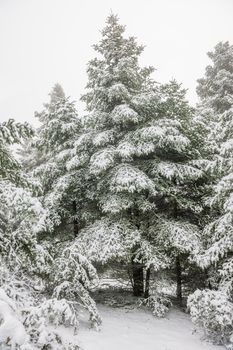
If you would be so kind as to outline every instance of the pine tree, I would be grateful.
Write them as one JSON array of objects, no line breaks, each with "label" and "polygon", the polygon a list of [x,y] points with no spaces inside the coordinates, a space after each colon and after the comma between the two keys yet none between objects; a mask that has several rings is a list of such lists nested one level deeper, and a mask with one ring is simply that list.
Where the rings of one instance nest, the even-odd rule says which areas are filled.
[{"label": "pine tree", "polygon": [[94,267],[88,261],[80,252],[79,247],[73,243],[74,238],[78,235],[82,217],[85,212],[83,205],[84,198],[82,194],[86,184],[84,177],[85,169],[73,167],[78,164],[82,164],[82,159],[77,157],[76,146],[76,139],[80,135],[81,125],[81,121],[78,117],[74,102],[71,102],[69,98],[64,97],[64,92],[60,86],[55,85],[50,95],[51,98],[50,103],[45,105],[45,109],[37,116],[41,124],[38,130],[36,138],[33,142],[32,153],[41,155],[40,163],[34,166],[29,162],[33,175],[40,181],[42,189],[41,201],[46,212],[45,223],[45,227],[39,232],[39,240],[47,245],[52,257],[51,269],[49,275],[45,276],[46,286],[47,292],[52,296],[60,299],[64,298],[72,304],[75,311],[78,300],[90,312],[90,319],[93,325],[98,325],[100,320],[94,300],[90,296],[89,291],[93,286],[97,277]]},{"label": "pine tree", "polygon": [[200,115],[199,119],[204,127],[204,134],[206,134],[206,141],[204,145],[205,164],[207,172],[209,173],[207,208],[209,207],[208,218],[202,234],[205,248],[197,257],[199,264],[208,271],[209,286],[211,290],[197,291],[189,297],[188,303],[194,323],[202,326],[209,337],[222,344],[230,341],[233,328],[232,310],[233,306],[233,261],[232,257],[233,249],[233,232],[232,228],[233,222],[232,208],[233,198],[233,146],[233,67],[233,46],[226,42],[221,42],[216,45],[213,52],[207,53],[211,60],[211,65],[207,66],[204,78],[200,79],[197,91],[200,98],[200,104],[198,108]]},{"label": "pine tree", "polygon": [[[186,91],[182,86],[175,81],[160,86],[160,92],[161,98],[157,108],[158,113],[157,120],[165,126],[166,143],[159,147],[159,151],[152,162],[153,167],[149,171],[159,189],[159,196],[156,201],[157,214],[154,218],[154,224],[152,228],[156,233],[156,243],[170,260],[170,269],[174,270],[176,276],[177,290],[177,298],[180,304],[182,303],[182,294],[183,272],[189,273],[194,267],[191,261],[196,252],[201,248],[200,225],[200,221],[202,210],[202,199],[204,191],[205,174],[201,167],[200,160],[201,155],[200,150],[198,129],[195,122],[194,115],[194,109],[189,106],[185,97]],[[175,126],[174,131],[170,128],[171,124]],[[182,144],[185,140],[186,144]]]},{"label": "pine tree", "polygon": [[38,131],[36,140],[34,140],[33,155],[40,154],[40,162],[33,167],[33,174],[40,179],[43,189],[43,198],[44,204],[50,211],[50,218],[57,227],[65,221],[71,225],[73,221],[73,232],[76,236],[78,229],[75,216],[78,215],[77,210],[77,205],[76,201],[78,200],[77,192],[79,188],[77,185],[80,181],[77,173],[73,173],[68,170],[69,166],[68,161],[73,158],[75,138],[80,134],[81,122],[78,117],[74,102],[71,102],[69,98],[66,98],[61,86],[56,84],[50,94],[50,103],[45,104],[45,109],[40,113],[36,113],[41,125]]},{"label": "pine tree", "polygon": [[232,213],[233,165],[232,161],[233,149],[232,145],[233,129],[232,121],[233,117],[233,47],[227,42],[223,43],[221,42],[216,46],[214,51],[208,54],[212,61],[212,65],[207,67],[205,77],[199,80],[198,92],[201,100],[202,113],[209,116],[212,130],[209,133],[207,141],[212,147],[208,148],[208,164],[211,174],[211,181],[212,193],[209,200],[209,204],[211,207],[211,222],[205,227],[204,234],[206,240],[207,250],[201,260],[204,267],[214,263],[219,265],[221,275],[216,278],[221,280],[220,285],[225,286],[229,293],[232,293],[233,286],[231,282],[233,274],[233,261],[231,257],[232,253],[232,228],[233,218]]},{"label": "pine tree", "polygon": [[218,120],[216,114],[220,114],[232,108],[232,101],[231,97],[233,93],[232,80],[232,45],[229,44],[229,42],[219,42],[216,46],[213,52],[209,52],[208,55],[212,62],[212,65],[208,65],[206,68],[205,77],[198,80],[197,92],[202,104],[207,107],[216,112],[215,116],[211,115],[212,120]]},{"label": "pine tree", "polygon": [[[199,154],[191,151],[194,139],[190,132],[192,110],[184,99],[184,92],[175,81],[160,88],[150,78],[153,68],[140,68],[138,62],[143,47],[136,44],[135,38],[124,39],[124,27],[119,24],[116,16],[110,15],[107,20],[107,25],[103,31],[100,43],[94,47],[100,57],[89,62],[87,92],[82,98],[86,103],[89,114],[85,119],[86,128],[91,136],[89,149],[92,154],[90,158],[89,173],[92,174],[95,185],[95,192],[91,195],[99,208],[101,217],[83,230],[80,238],[84,243],[86,250],[93,260],[105,262],[109,259],[119,259],[132,264],[133,287],[134,295],[143,295],[143,266],[147,269],[152,265],[156,270],[167,265],[168,261],[161,246],[157,245],[158,220],[161,224],[162,217],[154,214],[167,211],[167,205],[178,211],[175,220],[184,211],[192,210],[196,203],[190,195],[190,182],[195,186],[196,180],[204,175],[191,161]],[[166,220],[174,217],[169,208],[169,215],[165,215]],[[173,224],[169,220],[168,227],[172,228]],[[182,199],[182,190],[185,194]],[[186,187],[182,186],[186,182]]]},{"label": "pine tree", "polygon": [[[157,94],[153,89],[153,85],[149,77],[153,68],[139,68],[138,59],[144,47],[136,45],[135,38],[124,39],[124,27],[119,24],[116,16],[110,15],[107,20],[107,26],[102,32],[102,39],[99,44],[93,47],[103,58],[93,60],[89,63],[88,70],[89,81],[87,87],[88,91],[81,99],[86,102],[89,114],[86,118],[86,128],[92,134],[90,166],[89,170],[95,184],[95,191],[93,198],[100,210],[101,219],[96,221],[83,231],[83,236],[93,232],[93,249],[96,253],[101,249],[99,244],[103,244],[106,257],[132,262],[133,286],[135,295],[143,295],[143,264],[140,257],[137,258],[137,253],[140,246],[141,236],[140,225],[140,217],[143,205],[145,211],[154,207],[147,198],[153,196],[155,192],[154,185],[145,172],[140,170],[130,154],[130,150],[127,135],[134,130],[143,121],[145,110],[140,114],[139,110],[144,108],[149,114],[153,109],[153,105],[157,100]],[[123,245],[123,249],[118,249]]]},{"label": "pine tree", "polygon": [[[15,123],[12,119],[0,125],[1,137],[0,145],[1,149],[0,188],[0,259],[1,263],[0,278],[0,303],[1,307],[0,318],[1,322],[0,329],[0,345],[18,349],[21,345],[28,349],[35,349],[33,342],[41,350],[43,346],[64,344],[62,338],[47,327],[52,325],[49,319],[50,315],[58,315],[60,305],[52,309],[50,305],[41,304],[41,297],[35,294],[36,289],[39,295],[38,284],[44,276],[50,273],[52,259],[46,246],[38,240],[38,234],[44,229],[46,213],[38,198],[33,197],[31,190],[35,188],[33,182],[23,171],[20,162],[15,160],[9,147],[12,143],[18,143],[32,135],[32,128],[26,124]],[[36,308],[36,317],[32,320],[33,308]],[[63,309],[63,313],[70,306],[66,304]],[[43,332],[44,343],[40,344]],[[54,304],[52,299],[49,304]]]},{"label": "pine tree", "polygon": [[81,305],[89,311],[91,323],[95,326],[101,322],[94,300],[90,297],[89,290],[95,285],[97,278],[95,269],[78,251],[77,247],[61,245],[59,250],[42,238],[40,234],[47,231],[52,232],[53,227],[48,227],[47,212],[42,206],[38,198],[33,197],[31,192],[27,189],[17,187],[6,181],[0,181],[0,197],[1,201],[0,220],[0,259],[1,263],[0,278],[1,285],[0,292],[0,303],[1,307],[0,314],[0,345],[8,345],[12,347],[21,345],[28,349],[43,349],[48,346],[63,350],[74,350],[79,348],[76,341],[70,340],[68,345],[67,342],[56,328],[59,325],[72,327],[76,331],[79,324],[80,307]]},{"label": "pine tree", "polygon": [[[32,141],[26,141],[27,148],[25,153],[28,157],[24,163],[27,167],[28,173],[23,172],[22,164],[14,159],[8,146],[32,135],[32,131],[29,126],[15,123],[11,121],[1,124],[1,150],[0,189],[1,208],[0,213],[0,259],[5,272],[0,271],[1,288],[0,293],[0,303],[1,307],[0,318],[0,344],[12,346],[23,346],[28,349],[42,349],[49,347],[63,350],[67,349],[79,349],[78,344],[70,339],[69,343],[56,331],[55,327],[65,323],[77,330],[79,322],[79,315],[81,306],[87,309],[90,315],[90,320],[93,326],[97,326],[101,321],[94,301],[89,293],[98,280],[95,269],[87,259],[80,253],[77,245],[73,245],[73,235],[77,219],[73,206],[73,202],[82,203],[79,193],[82,180],[76,169],[73,173],[72,166],[75,156],[75,141],[81,123],[78,118],[74,103],[65,98],[60,87],[55,86],[51,94],[51,102],[39,116],[41,124],[37,134]],[[32,191],[34,183],[39,180],[41,191],[37,192],[37,197],[33,196]],[[6,328],[10,313],[12,327]],[[67,236],[71,242],[61,242],[67,240]],[[34,160],[33,155],[39,156]],[[74,228],[70,229],[70,223]],[[58,232],[62,232],[59,238]]]}]

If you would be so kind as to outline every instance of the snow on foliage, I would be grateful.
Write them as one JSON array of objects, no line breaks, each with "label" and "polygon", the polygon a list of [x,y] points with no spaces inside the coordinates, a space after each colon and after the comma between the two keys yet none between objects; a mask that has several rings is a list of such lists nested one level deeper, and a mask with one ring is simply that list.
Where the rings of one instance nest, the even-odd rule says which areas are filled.
[{"label": "snow on foliage", "polygon": [[81,232],[79,237],[80,245],[85,253],[91,261],[95,261],[105,263],[111,260],[119,260],[126,259],[130,251],[134,245],[140,242],[140,233],[137,228],[125,219],[114,221],[108,218],[104,218],[97,221],[93,224],[87,227]]},{"label": "snow on foliage", "polygon": [[[197,229],[190,223],[180,219],[180,212],[187,211],[195,223],[202,208],[194,194],[198,181],[202,181],[204,173],[197,164],[191,162],[199,157],[198,143],[190,131],[193,111],[185,99],[185,90],[175,81],[159,86],[150,78],[153,68],[141,68],[138,61],[144,47],[137,45],[135,38],[124,38],[124,27],[120,25],[117,16],[109,15],[100,42],[94,47],[98,56],[89,62],[87,71],[88,75],[87,92],[81,99],[86,103],[88,114],[84,119],[84,129],[92,137],[82,141],[82,147],[89,150],[90,162],[87,162],[86,172],[94,185],[88,192],[88,197],[97,209],[91,220],[91,225],[87,222],[80,234],[85,251],[92,259],[106,264],[108,260],[121,258],[133,265],[138,264],[144,269],[152,266],[157,270],[173,264],[170,254],[170,247],[164,252],[164,241],[176,242],[176,252],[190,254],[194,245],[199,247]],[[164,238],[159,237],[159,224],[154,222],[154,214],[166,207],[167,220],[176,226],[176,230],[163,230]],[[192,234],[195,234],[195,242],[192,246]],[[182,244],[177,242],[182,238]],[[176,216],[173,223],[172,216]]]},{"label": "snow on foliage", "polygon": [[[232,98],[233,68],[232,64],[233,56],[233,47],[227,42],[223,43],[221,42],[215,47],[214,51],[208,54],[212,61],[212,65],[207,67],[205,77],[199,80],[198,92],[201,99],[200,107],[205,118],[208,110],[208,116],[207,123],[211,125],[211,130],[207,129],[209,133],[207,137],[207,145],[211,145],[207,153],[209,160],[211,171],[211,188],[212,190],[207,202],[211,209],[211,217],[203,232],[206,244],[206,250],[198,258],[199,264],[204,267],[218,264],[218,271],[221,271],[219,278],[221,288],[223,288],[224,281],[226,281],[229,296],[232,292],[233,284],[228,282],[232,279],[232,272],[229,268],[228,272],[224,273],[224,267],[231,265],[231,258],[233,246],[232,243],[233,232],[232,227],[233,220],[232,201],[233,179],[233,170],[232,157],[233,153],[232,142],[232,137],[233,127],[232,120],[233,114],[232,110],[233,102]],[[211,146],[215,143],[215,147]]]},{"label": "snow on foliage", "polygon": [[226,295],[219,291],[203,290],[204,291],[198,290],[188,297],[188,307],[190,311],[191,318],[194,323],[197,327],[201,327],[204,331],[206,336],[215,342],[220,344],[224,344],[229,341],[233,332],[233,303],[228,299]]},{"label": "snow on foliage", "polygon": [[215,47],[213,52],[207,53],[211,60],[211,65],[207,66],[204,78],[200,79],[197,91],[201,101],[198,110],[200,114],[200,118],[206,138],[204,145],[204,154],[207,160],[205,170],[210,173],[209,185],[209,195],[206,204],[210,209],[210,213],[202,234],[202,239],[204,243],[204,249],[195,257],[201,267],[210,273],[210,287],[214,280],[216,281],[214,285],[218,290],[214,291],[210,290],[198,291],[191,295],[188,302],[193,320],[205,330],[207,336],[220,343],[224,343],[229,340],[233,330],[232,309],[232,296],[233,286],[232,282],[233,272],[232,267],[233,263],[232,256],[233,247],[232,242],[233,236],[232,225],[233,221],[232,210],[233,171],[232,156],[233,152],[232,145],[232,114],[233,55],[233,47],[227,42],[221,42]]},{"label": "snow on foliage", "polygon": [[59,298],[63,297],[67,300],[72,301],[75,309],[75,304],[77,303],[88,310],[90,317],[90,321],[93,326],[97,327],[101,322],[94,300],[90,297],[89,292],[98,282],[98,278],[95,269],[85,256],[81,255],[79,245],[75,242],[72,244],[67,246],[63,251],[61,257],[55,258],[54,269],[52,273],[54,288],[53,295]]},{"label": "snow on foliage", "polygon": [[[38,232],[45,229],[45,223],[44,221],[46,213],[38,199],[33,197],[29,190],[19,188],[7,182],[0,182],[0,196],[2,205],[0,213],[0,219],[2,224],[0,228],[0,238],[1,256],[9,259],[9,264],[14,266],[17,262],[22,267],[26,265],[32,271],[36,271],[39,273],[45,272],[47,264],[46,262],[50,261],[50,255],[42,245],[38,244],[37,237]],[[30,254],[26,253],[30,250]]]},{"label": "snow on foliage", "polygon": [[40,294],[40,288],[36,287],[37,282],[25,277],[20,271],[10,272],[7,268],[2,262],[0,274],[1,278],[0,301],[1,308],[0,313],[1,324],[0,327],[0,344],[14,350],[41,350],[48,346],[52,349],[67,350],[79,350],[76,339],[71,336],[69,341],[60,335],[59,326],[63,325],[71,327],[75,330],[78,326],[78,321],[72,308],[66,300],[47,299],[43,299]]},{"label": "snow on foliage", "polygon": [[122,192],[126,191],[130,193],[139,192],[139,193],[146,190],[152,193],[155,193],[154,187],[154,183],[150,180],[148,176],[140,170],[130,165],[124,164],[122,164],[116,168],[115,171],[110,174],[110,188],[111,192]]},{"label": "snow on foliage", "polygon": [[111,148],[105,148],[105,149],[98,152],[93,155],[90,160],[90,172],[96,175],[101,174],[99,173],[103,172],[111,167],[114,163],[115,154],[115,150],[112,146]]},{"label": "snow on foliage", "polygon": [[171,301],[167,298],[165,296],[161,295],[158,294],[158,295],[149,296],[149,297],[145,299],[141,299],[139,302],[139,307],[144,306],[145,306],[150,310],[151,310],[153,315],[160,318],[164,318],[169,311],[170,306],[171,308]]},{"label": "snow on foliage", "polygon": [[131,122],[136,124],[138,123],[140,119],[140,115],[127,105],[125,104],[121,105],[117,105],[113,110],[111,114],[111,118],[112,118],[114,123],[118,124]]},{"label": "snow on foliage", "polygon": [[200,232],[195,224],[193,225],[187,222],[182,222],[173,220],[169,220],[162,218],[158,219],[158,224],[156,228],[158,232],[158,241],[162,240],[161,241],[161,246],[163,240],[163,247],[172,247],[176,250],[180,252],[192,254],[194,255],[198,253],[201,247],[200,244]]},{"label": "snow on foliage", "polygon": [[169,179],[170,180],[174,179],[180,182],[184,182],[188,179],[192,180],[196,180],[203,177],[203,171],[195,167],[188,163],[186,164],[173,163],[169,162],[165,162],[161,161],[163,162],[158,162],[158,164],[157,165],[155,161],[155,167],[153,171],[158,173],[162,176]]},{"label": "snow on foliage", "polygon": [[0,180],[8,180],[12,181],[21,185],[28,185],[28,181],[21,171],[21,167],[19,162],[15,158],[12,154],[11,149],[10,151],[9,146],[16,143],[20,144],[24,140],[32,136],[33,132],[32,128],[26,123],[22,124],[21,123],[17,123],[12,119],[10,119],[6,122],[0,123]]}]

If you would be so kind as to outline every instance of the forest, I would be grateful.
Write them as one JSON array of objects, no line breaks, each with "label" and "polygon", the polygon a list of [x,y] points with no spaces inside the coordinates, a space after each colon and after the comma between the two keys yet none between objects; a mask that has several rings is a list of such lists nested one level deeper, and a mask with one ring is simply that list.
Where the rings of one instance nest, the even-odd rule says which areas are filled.
[{"label": "forest", "polygon": [[[228,42],[219,42],[208,54],[210,63],[197,83],[198,104],[192,107],[186,97],[186,89],[175,79],[162,84],[154,79],[154,67],[142,67],[140,63],[144,48],[136,39],[125,35],[125,27],[115,14],[110,14],[101,33],[99,42],[94,45],[95,55],[87,64],[88,84],[81,98],[87,109],[78,113],[75,101],[68,97],[60,84],[55,83],[42,110],[35,113],[39,127],[10,119],[0,123],[0,341],[1,349],[39,350],[86,350],[79,342],[79,330],[84,314],[89,320],[88,326],[96,329],[101,337],[102,320],[99,305],[104,304],[115,308],[129,306],[143,310],[158,318],[166,318],[173,308],[189,315],[195,329],[204,334],[204,341],[233,348],[233,46]],[[67,328],[72,336],[66,337]]]}]

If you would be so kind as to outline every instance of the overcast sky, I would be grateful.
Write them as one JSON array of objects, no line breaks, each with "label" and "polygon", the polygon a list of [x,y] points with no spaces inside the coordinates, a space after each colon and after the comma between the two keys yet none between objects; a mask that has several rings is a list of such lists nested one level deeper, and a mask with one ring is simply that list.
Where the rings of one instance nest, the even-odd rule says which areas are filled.
[{"label": "overcast sky", "polygon": [[[20,121],[26,120],[34,123],[34,111],[42,110],[42,104],[48,100],[48,94],[52,86],[57,82],[62,85],[67,95],[78,101],[83,91],[86,83],[86,63],[95,55],[91,45],[98,41],[107,16],[111,10],[119,16],[121,23],[127,26],[127,34],[136,36],[140,44],[147,45],[140,61],[144,65],[153,65],[157,70],[153,76],[157,81],[164,82],[174,78],[183,83],[184,87],[189,89],[188,97],[193,105],[196,101],[196,80],[204,74],[205,67],[209,62],[205,52],[212,50],[218,41],[230,41],[233,45],[233,0],[0,0],[0,122],[10,117]],[[78,103],[80,109],[84,108]]]}]

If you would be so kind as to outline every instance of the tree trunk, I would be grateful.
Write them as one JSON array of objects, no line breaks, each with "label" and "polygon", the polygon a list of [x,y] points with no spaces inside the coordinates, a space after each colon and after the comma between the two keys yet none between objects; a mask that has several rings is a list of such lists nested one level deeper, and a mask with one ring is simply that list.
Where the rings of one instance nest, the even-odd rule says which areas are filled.
[{"label": "tree trunk", "polygon": [[179,254],[176,258],[176,275],[177,287],[176,292],[177,300],[180,306],[182,306],[182,272],[180,260]]},{"label": "tree trunk", "polygon": [[144,283],[143,278],[143,265],[140,263],[134,262],[132,257],[132,271],[133,289],[133,295],[136,296],[143,296],[143,287]]},{"label": "tree trunk", "polygon": [[[133,249],[132,252],[131,262],[132,268],[133,291],[133,295],[138,297],[142,296],[143,298],[144,290],[144,281],[143,268],[143,264],[134,261],[136,253],[139,247],[140,246],[136,244]],[[130,208],[129,210],[131,219],[138,229],[140,229],[140,225],[141,225],[140,221],[140,217],[138,209],[134,208]]]},{"label": "tree trunk", "polygon": [[148,298],[149,296],[150,279],[151,268],[149,267],[146,271],[145,283],[145,287],[144,298]]},{"label": "tree trunk", "polygon": [[[73,220],[73,229],[74,237],[76,238],[78,236],[79,232],[79,227],[77,218],[73,217],[75,218]],[[75,201],[73,201],[73,204],[72,202],[74,216],[76,215],[77,213],[77,206]]]},{"label": "tree trunk", "polygon": [[209,279],[208,269],[206,269],[204,270],[205,278],[205,285],[207,285],[207,288],[211,290],[212,290],[212,287],[211,283]]}]

